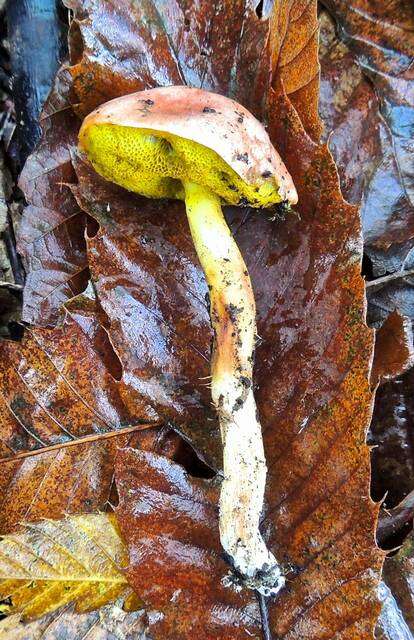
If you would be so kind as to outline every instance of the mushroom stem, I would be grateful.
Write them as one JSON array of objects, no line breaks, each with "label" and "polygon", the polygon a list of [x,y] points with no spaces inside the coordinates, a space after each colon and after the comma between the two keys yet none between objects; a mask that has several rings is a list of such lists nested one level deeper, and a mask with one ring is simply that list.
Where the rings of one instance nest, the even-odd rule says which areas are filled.
[{"label": "mushroom stem", "polygon": [[207,188],[190,182],[184,182],[186,210],[195,247],[205,274],[210,294],[210,313],[214,336],[211,371],[212,375],[212,398],[219,417],[223,449],[223,461],[224,475],[220,498],[220,537],[223,548],[231,558],[235,568],[245,579],[247,584],[267,595],[276,592],[285,584],[277,561],[267,548],[259,531],[260,516],[262,511],[267,470],[262,439],[261,427],[258,421],[252,383],[253,356],[256,330],[256,309],[250,278],[244,261],[223,216],[219,198]]}]

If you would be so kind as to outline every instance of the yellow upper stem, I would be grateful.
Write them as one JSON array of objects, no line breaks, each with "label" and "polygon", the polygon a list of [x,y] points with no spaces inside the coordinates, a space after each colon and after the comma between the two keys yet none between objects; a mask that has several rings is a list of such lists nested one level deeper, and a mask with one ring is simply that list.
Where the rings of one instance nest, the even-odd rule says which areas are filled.
[{"label": "yellow upper stem", "polygon": [[212,364],[212,372],[213,380],[229,374],[251,378],[252,372],[252,357],[254,346],[256,328],[255,321],[255,303],[250,278],[244,261],[224,218],[219,198],[207,188],[190,182],[184,182],[186,209],[193,241],[206,278],[210,293],[210,313],[215,336]]}]

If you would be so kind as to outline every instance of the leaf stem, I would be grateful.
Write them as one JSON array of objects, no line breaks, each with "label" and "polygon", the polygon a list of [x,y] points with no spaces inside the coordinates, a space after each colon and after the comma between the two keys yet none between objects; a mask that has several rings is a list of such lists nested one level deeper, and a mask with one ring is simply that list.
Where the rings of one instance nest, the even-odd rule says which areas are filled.
[{"label": "leaf stem", "polygon": [[65,442],[43,447],[38,449],[19,453],[9,457],[0,458],[0,463],[7,462],[12,462],[21,459],[67,448],[85,444],[86,443],[96,442],[109,439],[114,437],[128,434],[136,431],[140,431],[156,427],[161,425],[161,422],[155,422],[153,423],[141,424],[106,433],[95,434],[78,438],[76,440]]}]

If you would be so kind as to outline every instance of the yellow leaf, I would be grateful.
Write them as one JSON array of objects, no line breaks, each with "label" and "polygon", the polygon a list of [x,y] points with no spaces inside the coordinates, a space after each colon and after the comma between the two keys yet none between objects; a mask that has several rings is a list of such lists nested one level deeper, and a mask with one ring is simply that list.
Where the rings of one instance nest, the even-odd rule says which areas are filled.
[{"label": "yellow leaf", "polygon": [[83,612],[94,610],[122,596],[129,596],[131,591],[122,571],[128,560],[127,551],[119,534],[114,517],[110,514],[95,514],[90,515],[67,517],[62,520],[46,520],[33,524],[26,524],[22,533],[4,536],[0,543],[0,587],[1,613],[18,613],[26,620],[38,618],[70,602],[74,602],[76,611]]}]

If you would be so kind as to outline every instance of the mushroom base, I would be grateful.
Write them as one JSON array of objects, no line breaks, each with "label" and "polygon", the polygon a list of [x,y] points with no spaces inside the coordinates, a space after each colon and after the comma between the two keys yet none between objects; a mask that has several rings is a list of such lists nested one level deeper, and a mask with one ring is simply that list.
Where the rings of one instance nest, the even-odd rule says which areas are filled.
[{"label": "mushroom base", "polygon": [[189,182],[184,182],[186,208],[190,227],[195,247],[205,274],[210,293],[210,313],[214,336],[212,360],[212,399],[218,413],[223,445],[223,462],[224,478],[222,483],[220,499],[220,541],[236,571],[243,577],[245,585],[255,589],[266,595],[276,594],[283,586],[284,580],[280,567],[263,540],[259,530],[260,517],[262,512],[267,469],[265,459],[261,429],[258,420],[252,385],[253,356],[256,330],[256,309],[250,278],[244,261],[223,216],[219,198],[206,188]]}]

